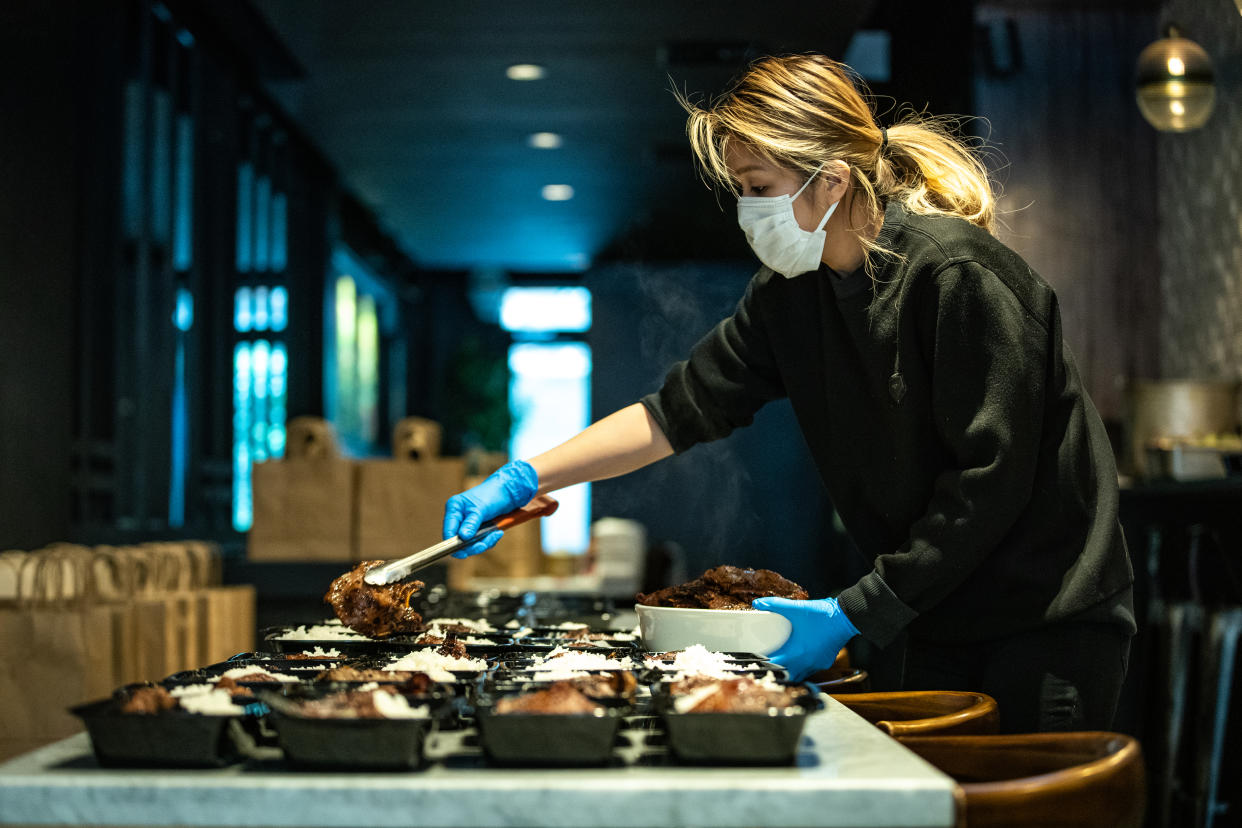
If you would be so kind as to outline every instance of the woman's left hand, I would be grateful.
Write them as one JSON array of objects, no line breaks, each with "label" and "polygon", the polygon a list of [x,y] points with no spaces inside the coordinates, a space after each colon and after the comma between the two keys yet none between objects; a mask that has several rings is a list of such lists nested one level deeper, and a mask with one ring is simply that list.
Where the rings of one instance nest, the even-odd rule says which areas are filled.
[{"label": "woman's left hand", "polygon": [[768,656],[768,660],[785,668],[792,681],[804,681],[812,672],[830,667],[841,649],[858,631],[833,598],[814,600],[795,600],[773,597],[756,598],[752,603],[753,608],[777,613],[788,619],[793,627],[790,636],[780,648]]}]

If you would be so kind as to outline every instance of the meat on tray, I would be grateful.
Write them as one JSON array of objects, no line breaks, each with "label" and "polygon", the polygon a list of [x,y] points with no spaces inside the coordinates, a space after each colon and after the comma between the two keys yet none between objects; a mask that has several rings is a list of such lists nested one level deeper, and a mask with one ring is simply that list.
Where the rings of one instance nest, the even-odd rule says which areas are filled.
[{"label": "meat on tray", "polygon": [[566,680],[573,686],[586,696],[593,699],[622,699],[631,701],[635,699],[637,691],[637,679],[631,671],[625,670],[614,670],[606,673],[589,675]]},{"label": "meat on tray", "polygon": [[468,654],[465,643],[453,638],[446,638],[428,634],[418,638],[414,643],[421,646],[435,647],[438,654],[455,658],[467,658]]},{"label": "meat on tray", "polygon": [[150,686],[138,688],[132,691],[121,705],[119,711],[123,713],[151,715],[174,709],[179,706],[177,701],[163,686]]},{"label": "meat on tray", "polygon": [[750,609],[754,598],[774,596],[798,600],[809,599],[807,591],[799,585],[770,570],[745,568],[728,565],[724,565],[705,571],[702,576],[686,583],[665,588],[649,593],[639,593],[636,597],[637,603],[652,606],[719,609]]},{"label": "meat on tray", "polygon": [[600,709],[600,705],[590,699],[569,680],[555,682],[544,689],[500,698],[494,705],[494,712],[501,715],[512,714],[591,714]]},{"label": "meat on tray", "polygon": [[805,688],[780,686],[758,681],[748,676],[726,679],[691,676],[672,683],[669,689],[679,712],[763,713],[772,708],[785,708],[794,704],[795,700],[807,692]]},{"label": "meat on tray", "polygon": [[400,683],[403,692],[418,694],[426,692],[435,682],[425,673],[414,671],[392,671],[380,669],[341,666],[316,673],[313,681],[330,682],[336,681],[345,682],[372,682]]},{"label": "meat on tray", "polygon": [[390,686],[382,686],[371,690],[352,690],[335,693],[320,698],[303,700],[296,703],[297,714],[303,718],[324,719],[357,718],[363,719],[406,718],[408,713],[417,713],[406,702],[398,689]]},{"label": "meat on tray", "polygon": [[361,634],[374,638],[384,638],[395,634],[416,632],[422,629],[422,617],[410,605],[411,598],[425,586],[423,582],[415,580],[383,585],[372,585],[364,582],[363,577],[369,569],[385,562],[377,560],[363,561],[353,569],[334,580],[324,598],[332,607],[338,619],[346,626]]}]

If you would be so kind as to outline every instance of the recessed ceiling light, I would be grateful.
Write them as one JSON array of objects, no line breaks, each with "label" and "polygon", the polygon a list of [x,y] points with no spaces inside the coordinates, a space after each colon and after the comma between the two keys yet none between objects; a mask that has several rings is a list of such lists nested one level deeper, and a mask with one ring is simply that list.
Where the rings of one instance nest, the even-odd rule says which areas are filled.
[{"label": "recessed ceiling light", "polygon": [[542,187],[542,197],[547,200],[552,201],[563,201],[572,199],[574,195],[574,191],[572,186],[563,184],[549,184]]},{"label": "recessed ceiling light", "polygon": [[508,66],[505,73],[510,80],[526,81],[542,79],[545,75],[545,71],[544,67],[533,64],[516,64]]},{"label": "recessed ceiling light", "polygon": [[563,142],[562,136],[556,133],[550,132],[537,132],[528,136],[528,143],[531,147],[543,149],[556,149],[561,147]]}]

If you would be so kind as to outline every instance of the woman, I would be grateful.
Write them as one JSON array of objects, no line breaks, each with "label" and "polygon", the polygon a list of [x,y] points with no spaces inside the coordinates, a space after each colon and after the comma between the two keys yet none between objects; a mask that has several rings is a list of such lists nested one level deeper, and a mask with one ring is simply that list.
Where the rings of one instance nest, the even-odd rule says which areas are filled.
[{"label": "woman", "polygon": [[[882,647],[907,631],[904,688],[984,691],[998,700],[1004,731],[1107,729],[1111,724],[1133,636],[1132,573],[1117,515],[1116,471],[1109,441],[1062,340],[1056,296],[1020,257],[993,237],[994,199],[984,168],[969,148],[933,121],[908,118],[885,131],[842,65],[820,55],[757,60],[726,95],[704,109],[684,100],[692,148],[705,178],[738,194],[738,220],[762,265],[736,309],[671,369],[661,389],[528,462],[516,461],[446,504],[445,536],[471,537],[481,521],[522,505],[536,493],[623,474],[746,425],[768,400],[788,397],[836,509],[873,570],[835,597],[808,601],[758,599],[754,605],[789,617],[794,632],[774,658],[796,678],[827,665],[854,634]],[[465,551],[476,554],[497,540],[494,535]]]}]

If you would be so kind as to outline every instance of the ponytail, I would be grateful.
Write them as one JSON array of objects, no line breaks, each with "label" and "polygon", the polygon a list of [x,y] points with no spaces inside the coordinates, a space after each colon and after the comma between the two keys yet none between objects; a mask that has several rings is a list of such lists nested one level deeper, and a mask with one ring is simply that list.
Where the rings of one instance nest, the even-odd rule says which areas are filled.
[{"label": "ponytail", "polygon": [[[874,166],[873,192],[880,199],[898,198],[910,212],[921,214],[947,214],[961,217],[991,232],[995,231],[996,199],[983,161],[967,143],[953,135],[956,124],[952,119],[927,117],[922,119],[912,115],[887,129],[887,148],[880,153]],[[872,181],[871,177],[862,176],[864,191]]]}]

